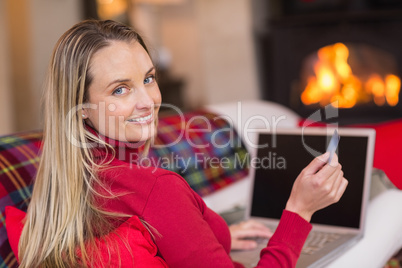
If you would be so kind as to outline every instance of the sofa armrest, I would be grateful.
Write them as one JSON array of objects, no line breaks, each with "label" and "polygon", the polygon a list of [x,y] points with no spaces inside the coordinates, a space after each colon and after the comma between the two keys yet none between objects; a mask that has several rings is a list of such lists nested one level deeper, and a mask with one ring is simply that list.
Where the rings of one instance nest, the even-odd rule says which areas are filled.
[{"label": "sofa armrest", "polygon": [[203,199],[207,206],[213,210],[218,213],[223,213],[231,210],[235,208],[244,208],[248,201],[248,197],[250,193],[251,179],[247,176],[241,180],[233,183],[218,191],[216,191],[208,195],[203,197]]},{"label": "sofa armrest", "polygon": [[383,267],[388,260],[402,247],[402,214],[400,211],[400,204],[402,204],[402,191],[395,189],[389,189],[376,197],[370,201],[367,213],[367,219],[365,233],[364,237],[355,245],[328,266],[332,268],[343,267]]},{"label": "sofa armrest", "polygon": [[247,100],[249,101],[233,102],[209,105],[204,108],[223,117],[232,125],[243,140],[246,147],[251,154],[252,152],[250,142],[255,145],[257,136],[256,138],[255,132],[253,136],[253,129],[259,129],[263,128],[267,129],[280,128],[291,128],[298,127],[298,124],[301,118],[294,112],[288,108],[279,104],[273,102],[258,100]]}]

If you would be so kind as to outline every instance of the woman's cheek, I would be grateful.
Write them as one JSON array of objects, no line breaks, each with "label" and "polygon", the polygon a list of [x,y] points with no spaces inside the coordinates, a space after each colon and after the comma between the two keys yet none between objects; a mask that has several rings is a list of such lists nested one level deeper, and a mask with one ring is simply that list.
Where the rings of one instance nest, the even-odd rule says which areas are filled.
[{"label": "woman's cheek", "polygon": [[155,106],[156,105],[157,105],[161,104],[162,98],[158,85],[157,87],[156,85],[153,96]]}]

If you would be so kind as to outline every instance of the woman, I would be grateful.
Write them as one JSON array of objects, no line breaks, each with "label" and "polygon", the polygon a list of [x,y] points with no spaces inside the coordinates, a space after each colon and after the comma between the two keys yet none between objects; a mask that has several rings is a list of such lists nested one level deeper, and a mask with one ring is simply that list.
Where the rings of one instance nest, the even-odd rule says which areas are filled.
[{"label": "woman", "polygon": [[[230,232],[223,219],[207,207],[202,200],[179,175],[165,170],[158,170],[137,166],[131,156],[146,151],[150,138],[155,135],[158,110],[161,102],[161,96],[155,77],[155,68],[140,36],[127,26],[111,21],[84,21],[74,26],[63,35],[57,44],[50,64],[48,81],[44,97],[45,115],[44,142],[40,165],[19,246],[19,259],[22,267],[66,267],[111,265],[108,261],[121,260],[114,264],[124,266],[127,253],[136,262],[135,245],[124,235],[112,236],[118,228],[133,219],[139,218],[152,236],[157,248],[156,265],[174,267],[231,267],[235,265],[230,258]],[[315,159],[303,170],[296,180],[278,228],[261,255],[260,267],[294,266],[311,226],[308,222],[314,212],[339,200],[347,185],[339,164],[334,160],[331,165],[325,165],[328,154]],[[292,235],[287,234],[288,230],[293,230]],[[142,227],[133,225],[133,229]]]}]

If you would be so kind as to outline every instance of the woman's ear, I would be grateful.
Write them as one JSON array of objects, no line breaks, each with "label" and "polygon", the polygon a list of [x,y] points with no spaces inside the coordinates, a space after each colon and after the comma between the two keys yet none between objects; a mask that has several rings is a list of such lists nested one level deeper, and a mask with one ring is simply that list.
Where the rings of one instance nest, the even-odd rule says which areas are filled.
[{"label": "woman's ear", "polygon": [[88,117],[85,111],[83,110],[82,109],[81,115],[83,120],[87,119]]}]

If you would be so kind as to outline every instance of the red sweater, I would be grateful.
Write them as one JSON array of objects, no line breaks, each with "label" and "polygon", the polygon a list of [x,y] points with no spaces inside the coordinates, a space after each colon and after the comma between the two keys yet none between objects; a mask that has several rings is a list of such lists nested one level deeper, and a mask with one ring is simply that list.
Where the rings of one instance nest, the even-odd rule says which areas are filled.
[{"label": "red sweater", "polygon": [[[114,232],[109,234],[101,239],[96,239],[101,259],[90,267],[94,268],[107,267],[127,267],[145,268],[156,267],[160,268],[168,266],[161,257],[157,256],[157,248],[152,239],[147,229],[141,223],[137,216],[133,216],[116,228]],[[18,246],[24,224],[24,218],[26,217],[26,213],[12,206],[6,206],[6,228],[9,241],[11,248],[19,263],[18,254]],[[110,248],[110,244],[107,244],[104,239],[117,241],[118,251],[116,253],[114,247]],[[127,238],[128,244],[122,243],[120,239],[122,237]],[[90,256],[92,251],[90,247],[86,247]],[[114,257],[118,254],[120,255],[120,259]],[[77,249],[77,255],[81,254]]]},{"label": "red sweater", "polygon": [[[99,176],[110,186],[112,191],[119,194],[118,198],[103,200],[101,205],[107,210],[136,215],[143,219],[158,231],[160,235],[155,238],[155,242],[158,248],[158,253],[167,263],[171,267],[233,267],[237,265],[230,259],[230,233],[227,225],[221,217],[206,206],[202,198],[191,189],[185,180],[176,173],[152,167],[141,167],[130,162],[137,154],[136,150],[128,149],[124,144],[117,142],[115,158],[100,149],[95,155],[112,159],[110,166],[115,168],[103,170]],[[275,233],[269,241],[268,245],[261,253],[261,259],[257,267],[295,267],[298,258],[306,238],[312,227],[309,223],[296,214],[285,210],[279,225]]]}]

